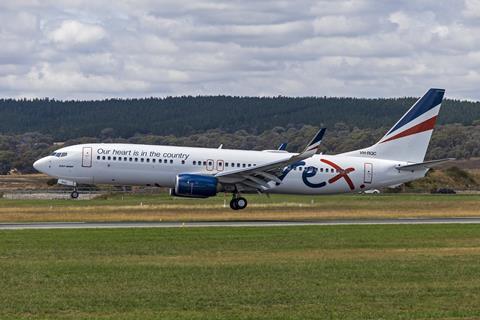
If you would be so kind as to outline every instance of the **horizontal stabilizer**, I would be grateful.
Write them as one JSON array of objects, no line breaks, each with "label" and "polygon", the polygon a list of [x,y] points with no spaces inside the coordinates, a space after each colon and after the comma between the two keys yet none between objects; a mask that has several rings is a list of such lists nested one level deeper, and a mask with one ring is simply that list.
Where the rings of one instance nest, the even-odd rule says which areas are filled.
[{"label": "horizontal stabilizer", "polygon": [[447,158],[445,159],[433,160],[420,163],[416,163],[402,166],[395,167],[399,170],[414,171],[419,170],[423,170],[428,169],[449,161],[456,160],[453,158]]}]

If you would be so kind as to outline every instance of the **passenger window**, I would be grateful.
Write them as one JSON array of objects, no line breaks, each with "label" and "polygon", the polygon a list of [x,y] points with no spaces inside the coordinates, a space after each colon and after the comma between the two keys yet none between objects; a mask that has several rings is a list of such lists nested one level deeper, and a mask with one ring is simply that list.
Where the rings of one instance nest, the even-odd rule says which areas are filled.
[{"label": "passenger window", "polygon": [[134,158],[134,161],[137,162],[138,162],[138,158]]},{"label": "passenger window", "polygon": [[191,162],[194,164],[192,165],[196,165],[196,161]]},{"label": "passenger window", "polygon": [[240,163],[237,163],[237,167],[240,167]]},{"label": "passenger window", "polygon": [[185,164],[185,160],[181,160],[181,164]]},{"label": "passenger window", "polygon": [[150,161],[149,157],[148,159],[147,157],[146,162],[149,163]]},{"label": "passenger window", "polygon": [[251,167],[251,164],[248,164],[248,167]]},{"label": "passenger window", "polygon": [[143,162],[144,162],[144,158],[141,158],[140,161]]},{"label": "passenger window", "polygon": [[163,162],[166,163],[167,163],[167,159],[164,159]]},{"label": "passenger window", "polygon": [[170,164],[173,164],[173,160],[171,158],[170,160]]},{"label": "passenger window", "polygon": [[242,167],[244,167],[245,169],[246,166],[245,162],[244,164],[243,162]]},{"label": "passenger window", "polygon": [[133,158],[130,157],[129,160],[131,163],[133,160]]},{"label": "passenger window", "polygon": [[100,160],[101,157],[99,156],[97,156],[97,160]]},{"label": "passenger window", "polygon": [[102,160],[105,160],[107,158],[104,156],[102,156]]},{"label": "passenger window", "polygon": [[113,160],[116,161],[116,157],[114,155]]},{"label": "passenger window", "polygon": [[226,162],[224,166],[227,167],[228,167],[228,162]]},{"label": "passenger window", "polygon": [[206,165],[206,161],[203,161],[203,165],[207,166]]},{"label": "passenger window", "polygon": [[152,162],[155,163],[156,161],[155,157],[154,159],[153,157]]}]

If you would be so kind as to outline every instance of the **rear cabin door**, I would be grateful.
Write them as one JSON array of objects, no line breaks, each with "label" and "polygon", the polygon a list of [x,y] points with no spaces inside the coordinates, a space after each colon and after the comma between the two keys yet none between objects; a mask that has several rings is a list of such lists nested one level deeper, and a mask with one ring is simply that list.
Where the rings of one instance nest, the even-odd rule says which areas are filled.
[{"label": "rear cabin door", "polygon": [[92,147],[83,147],[82,152],[82,167],[91,167],[92,165]]},{"label": "rear cabin door", "polygon": [[373,180],[373,164],[371,163],[365,163],[364,166],[364,183],[366,183],[371,184]]}]

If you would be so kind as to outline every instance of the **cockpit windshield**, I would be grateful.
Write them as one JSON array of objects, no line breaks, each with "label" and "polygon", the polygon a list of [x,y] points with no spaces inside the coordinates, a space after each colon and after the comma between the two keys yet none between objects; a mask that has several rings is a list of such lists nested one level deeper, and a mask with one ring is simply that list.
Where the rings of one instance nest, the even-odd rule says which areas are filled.
[{"label": "cockpit windshield", "polygon": [[59,157],[63,157],[67,156],[67,153],[66,152],[53,152],[53,153],[49,155],[51,156]]}]

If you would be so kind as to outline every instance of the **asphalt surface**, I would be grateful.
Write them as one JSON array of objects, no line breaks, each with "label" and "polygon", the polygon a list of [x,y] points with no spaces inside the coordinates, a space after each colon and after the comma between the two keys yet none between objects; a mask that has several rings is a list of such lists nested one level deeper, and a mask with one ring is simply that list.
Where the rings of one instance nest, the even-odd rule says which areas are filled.
[{"label": "asphalt surface", "polygon": [[0,223],[0,230],[44,229],[78,229],[115,228],[161,228],[202,227],[278,227],[301,226],[321,226],[344,225],[375,225],[430,224],[480,224],[480,216],[473,218],[419,218],[397,219],[360,219],[356,220],[348,219],[322,220],[294,221],[267,221],[263,220],[247,221],[219,221],[197,222],[56,222],[34,223]]}]

